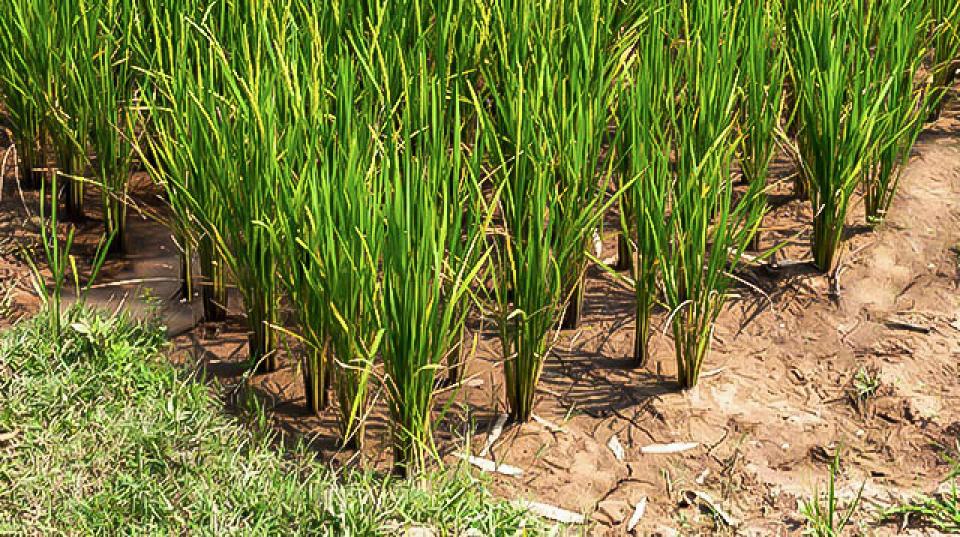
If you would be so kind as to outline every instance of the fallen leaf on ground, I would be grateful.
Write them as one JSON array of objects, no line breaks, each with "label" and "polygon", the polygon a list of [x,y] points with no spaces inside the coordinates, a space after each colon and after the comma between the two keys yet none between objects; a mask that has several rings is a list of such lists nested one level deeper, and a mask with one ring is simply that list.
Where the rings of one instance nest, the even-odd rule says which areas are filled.
[{"label": "fallen leaf on ground", "polygon": [[647,498],[643,496],[637,504],[636,504],[634,512],[627,525],[627,532],[632,531],[639,523],[643,516],[647,505]]},{"label": "fallen leaf on ground", "polygon": [[491,460],[460,453],[457,456],[484,471],[498,473],[510,476],[517,476],[522,475],[523,471],[519,468],[507,464],[499,463]]},{"label": "fallen leaf on ground", "polygon": [[615,434],[608,440],[607,446],[613,453],[617,460],[623,461],[625,457],[625,451],[616,434]]},{"label": "fallen leaf on ground", "polygon": [[669,454],[687,451],[695,448],[699,446],[699,443],[693,442],[689,442],[687,443],[652,444],[641,448],[641,452],[645,454]]},{"label": "fallen leaf on ground", "polygon": [[566,524],[585,524],[585,518],[582,514],[567,510],[554,506],[538,502],[520,501],[515,501],[514,504],[535,514],[554,521]]},{"label": "fallen leaf on ground", "polygon": [[479,454],[482,457],[488,455],[494,443],[498,440],[502,433],[504,425],[509,417],[507,413],[501,413],[498,417],[494,424],[488,437],[484,447]]}]

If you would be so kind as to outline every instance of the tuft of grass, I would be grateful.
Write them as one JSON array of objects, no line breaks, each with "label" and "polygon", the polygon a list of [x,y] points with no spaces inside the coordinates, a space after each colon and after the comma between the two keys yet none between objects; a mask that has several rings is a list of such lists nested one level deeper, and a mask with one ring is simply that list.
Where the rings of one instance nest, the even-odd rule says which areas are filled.
[{"label": "tuft of grass", "polygon": [[838,450],[830,467],[828,490],[824,496],[819,490],[815,491],[814,497],[801,503],[800,512],[806,520],[807,524],[804,534],[816,537],[839,537],[850,523],[853,516],[859,507],[865,482],[861,486],[856,496],[848,506],[845,512],[841,509],[840,501],[836,494],[836,478],[839,471],[840,455]]},{"label": "tuft of grass", "polygon": [[881,386],[881,382],[876,371],[865,368],[860,368],[855,376],[853,385],[858,399],[865,399],[874,396]]},{"label": "tuft of grass", "polygon": [[[902,518],[905,526],[934,528],[948,534],[960,534],[960,489],[956,480],[960,475],[960,457],[945,455],[945,459],[950,464],[951,469],[946,478],[946,490],[936,493],[932,496],[920,495],[914,500],[905,504],[885,510],[881,514],[881,520],[887,520],[898,517]],[[955,449],[956,453],[960,454],[960,439],[958,439]]]},{"label": "tuft of grass", "polygon": [[879,372],[876,368],[864,367],[860,367],[854,375],[848,388],[848,396],[852,405],[858,412],[863,413],[869,409],[871,399],[877,395],[882,386],[882,382],[879,376]]},{"label": "tuft of grass", "polygon": [[290,453],[279,452],[272,432],[246,429],[224,414],[208,385],[186,376],[163,360],[164,332],[158,323],[73,309],[65,314],[62,338],[53,338],[42,318],[22,322],[0,336],[0,447],[0,533],[112,534],[268,535],[394,535],[413,525],[432,528],[438,535],[459,535],[470,527],[485,535],[545,534],[549,528],[518,508],[492,498],[480,482],[463,472],[427,473],[417,480],[396,480],[366,472],[335,474],[317,462],[306,446],[300,445]]}]

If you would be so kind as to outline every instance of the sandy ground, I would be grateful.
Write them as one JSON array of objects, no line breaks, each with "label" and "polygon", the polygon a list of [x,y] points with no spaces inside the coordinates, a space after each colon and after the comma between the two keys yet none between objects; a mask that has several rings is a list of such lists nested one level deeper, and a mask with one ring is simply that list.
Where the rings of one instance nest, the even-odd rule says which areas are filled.
[{"label": "sandy ground", "polygon": [[[647,369],[632,364],[632,293],[599,269],[590,272],[584,321],[580,329],[561,333],[544,373],[535,412],[542,421],[507,427],[485,456],[523,470],[519,477],[495,475],[491,484],[500,496],[543,502],[587,515],[590,535],[624,535],[635,505],[646,499],[646,513],[633,532],[638,535],[793,535],[803,530],[797,502],[826,487],[829,463],[836,451],[841,453],[840,493],[850,499],[863,485],[864,507],[856,518],[870,535],[897,534],[897,525],[872,523],[872,511],[918,492],[933,492],[948,469],[940,456],[960,437],[960,294],[960,103],[921,136],[886,225],[874,232],[863,226],[862,204],[851,208],[850,233],[839,277],[834,281],[797,262],[808,258],[809,204],[790,197],[791,163],[784,158],[773,166],[780,184],[771,199],[775,207],[765,224],[764,246],[789,242],[780,253],[781,267],[747,265],[737,274],[743,281],[718,321],[713,349],[698,389],[683,393],[675,388],[672,343],[666,334],[655,335],[653,356]],[[315,417],[304,413],[300,374],[292,357],[278,374],[244,377],[245,339],[238,313],[223,325],[194,325],[198,306],[178,301],[176,246],[160,223],[132,216],[131,254],[109,261],[91,302],[143,312],[158,307],[174,336],[176,362],[203,369],[226,387],[228,407],[251,390],[265,400],[274,424],[287,440],[306,438],[323,458],[336,463],[388,468],[389,450],[382,449],[389,435],[382,399],[376,404],[363,454],[338,451],[334,415]],[[466,386],[441,398],[451,404],[437,431],[446,461],[468,440],[475,455],[483,450],[490,428],[504,407],[497,344],[489,321],[478,317],[470,323],[478,345]],[[36,309],[22,250],[35,242],[36,226],[26,209],[36,207],[36,193],[18,193],[8,172],[0,201],[0,327]],[[853,395],[856,374],[862,370],[880,381],[876,396],[861,402]],[[94,209],[76,253],[90,253],[100,226]],[[643,454],[643,446],[678,442],[698,444],[678,454]],[[140,196],[145,206],[159,207],[159,200],[144,187]],[[615,256],[615,238],[607,238],[603,256]],[[715,509],[689,498],[709,496]],[[610,445],[620,443],[622,458]]]}]

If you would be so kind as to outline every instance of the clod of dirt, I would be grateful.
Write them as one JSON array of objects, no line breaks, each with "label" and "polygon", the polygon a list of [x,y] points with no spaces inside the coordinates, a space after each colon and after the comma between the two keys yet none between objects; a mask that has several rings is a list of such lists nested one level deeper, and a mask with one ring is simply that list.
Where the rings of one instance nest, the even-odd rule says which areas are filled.
[{"label": "clod of dirt", "polygon": [[633,509],[626,501],[620,500],[603,500],[597,504],[597,510],[594,516],[595,520],[602,523],[613,526],[623,523],[631,513]]}]

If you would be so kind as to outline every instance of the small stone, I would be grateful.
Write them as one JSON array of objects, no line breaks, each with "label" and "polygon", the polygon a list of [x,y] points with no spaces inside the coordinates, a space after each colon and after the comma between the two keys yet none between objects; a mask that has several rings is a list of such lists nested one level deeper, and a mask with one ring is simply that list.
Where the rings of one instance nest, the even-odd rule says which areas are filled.
[{"label": "small stone", "polygon": [[407,529],[403,536],[408,537],[435,537],[436,535],[434,531],[430,528],[419,526],[415,526]]},{"label": "small stone", "polygon": [[597,512],[595,518],[599,521],[611,525],[616,525],[620,524],[626,520],[632,512],[632,508],[626,501],[620,500],[603,500],[597,504]]}]

